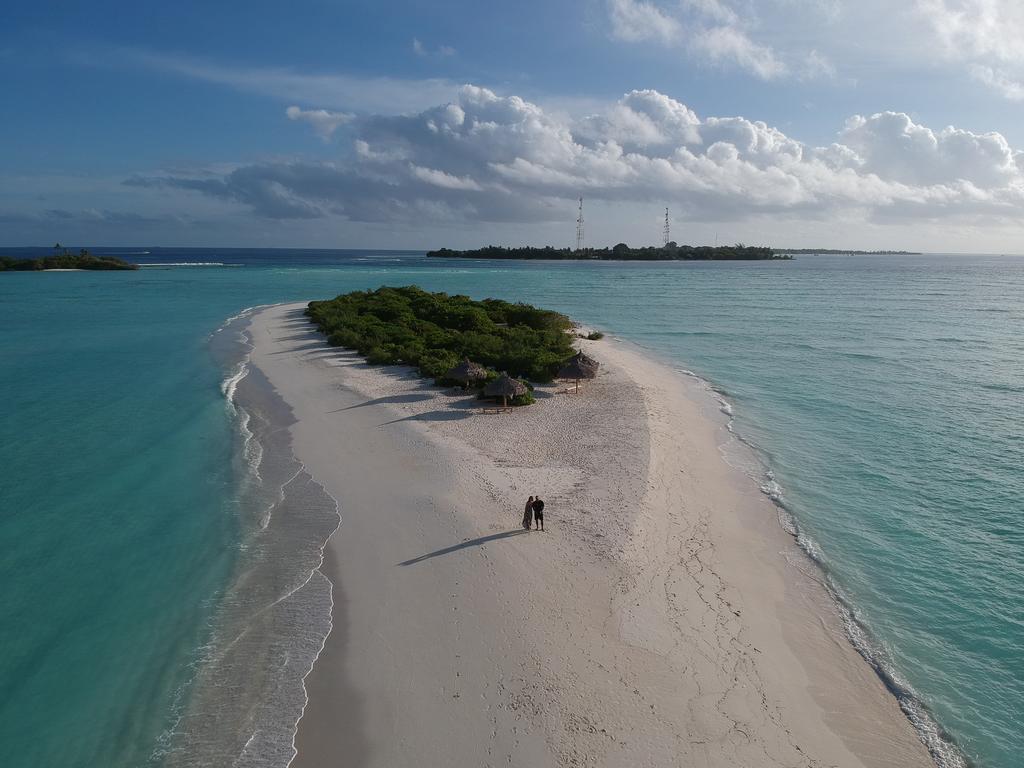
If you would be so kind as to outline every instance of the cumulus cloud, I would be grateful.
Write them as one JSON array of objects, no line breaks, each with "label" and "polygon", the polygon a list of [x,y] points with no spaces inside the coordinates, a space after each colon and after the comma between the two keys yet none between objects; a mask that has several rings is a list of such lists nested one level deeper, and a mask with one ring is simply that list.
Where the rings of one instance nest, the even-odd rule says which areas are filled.
[{"label": "cumulus cloud", "polygon": [[339,127],[352,121],[353,115],[349,113],[328,111],[323,109],[309,110],[304,110],[296,106],[291,106],[286,109],[286,115],[290,120],[307,122],[311,125],[315,133],[327,142]]},{"label": "cumulus cloud", "polygon": [[938,132],[913,122],[905,113],[883,112],[867,118],[859,116],[850,119],[841,135],[841,142],[857,154],[860,170],[916,186],[934,185],[960,181],[976,185],[982,189],[997,189],[1021,183],[1020,153],[1013,150],[1003,136],[997,133],[978,134],[948,126]]},{"label": "cumulus cloud", "polygon": [[488,222],[543,222],[563,217],[577,195],[613,202],[669,202],[689,219],[732,220],[766,216],[813,218],[840,215],[888,221],[936,218],[969,220],[985,217],[1020,223],[1024,217],[1024,157],[998,133],[979,134],[951,127],[935,130],[915,123],[908,115],[892,112],[850,118],[831,146],[811,147],[760,121],[739,117],[700,117],[684,104],[654,90],[633,91],[598,113],[580,119],[555,115],[525,100],[469,85],[460,89],[458,100],[406,116],[373,115],[353,119],[354,146],[349,161],[334,163],[282,162],[243,166],[228,173],[131,179],[129,184],[187,189],[247,206],[261,216],[279,219],[337,216],[354,221],[385,221],[430,216],[433,221]]}]

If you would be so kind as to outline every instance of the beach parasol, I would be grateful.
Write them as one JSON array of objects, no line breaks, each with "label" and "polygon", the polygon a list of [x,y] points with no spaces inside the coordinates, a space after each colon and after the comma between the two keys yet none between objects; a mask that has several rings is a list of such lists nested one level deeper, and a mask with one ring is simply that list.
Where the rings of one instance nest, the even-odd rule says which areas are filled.
[{"label": "beach parasol", "polygon": [[580,379],[592,379],[596,377],[599,366],[598,362],[587,356],[582,352],[577,352],[558,372],[558,379],[575,379],[575,391],[578,392],[579,382]]},{"label": "beach parasol", "polygon": [[506,373],[502,373],[498,378],[487,384],[484,390],[484,395],[488,397],[501,397],[503,402],[503,407],[507,407],[507,402],[508,398],[512,398],[526,393],[528,389],[524,383],[511,377]]},{"label": "beach parasol", "polygon": [[488,371],[482,366],[473,362],[467,358],[452,368],[445,374],[445,378],[460,382],[465,386],[477,381],[482,381],[486,379],[488,375]]}]

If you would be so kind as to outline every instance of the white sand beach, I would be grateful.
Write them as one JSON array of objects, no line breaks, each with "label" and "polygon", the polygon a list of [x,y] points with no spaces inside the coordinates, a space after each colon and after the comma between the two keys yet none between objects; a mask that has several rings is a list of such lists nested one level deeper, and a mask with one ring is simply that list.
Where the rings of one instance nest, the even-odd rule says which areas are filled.
[{"label": "white sand beach", "polygon": [[[334,585],[334,627],[307,681],[309,700],[296,737],[294,766],[688,766],[929,766],[933,763],[895,700],[846,639],[838,615],[805,556],[779,524],[776,509],[749,478],[725,462],[720,448],[731,440],[715,401],[699,382],[612,338],[579,344],[603,365],[597,379],[566,395],[564,384],[539,387],[537,403],[509,414],[482,415],[478,403],[455,390],[435,388],[406,369],[369,367],[352,353],[328,347],[295,303],[260,310],[252,318],[253,362],[294,410],[293,451],[339,504],[343,523],[328,544],[323,570]],[[545,501],[546,533],[521,530],[524,500],[539,493]]]}]

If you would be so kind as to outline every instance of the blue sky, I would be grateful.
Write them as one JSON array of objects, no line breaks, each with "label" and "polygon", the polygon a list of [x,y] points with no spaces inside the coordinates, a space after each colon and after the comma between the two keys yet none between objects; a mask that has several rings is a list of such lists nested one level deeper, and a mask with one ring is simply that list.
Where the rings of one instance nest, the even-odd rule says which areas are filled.
[{"label": "blue sky", "polygon": [[0,38],[0,68],[5,107],[0,120],[0,245],[48,244],[399,247],[472,246],[490,242],[568,245],[574,237],[575,197],[585,197],[589,244],[657,242],[666,205],[679,242],[741,241],[779,245],[1021,252],[1024,212],[1024,4],[1009,0],[665,0],[594,0],[536,3],[323,2],[285,3],[6,3]]}]

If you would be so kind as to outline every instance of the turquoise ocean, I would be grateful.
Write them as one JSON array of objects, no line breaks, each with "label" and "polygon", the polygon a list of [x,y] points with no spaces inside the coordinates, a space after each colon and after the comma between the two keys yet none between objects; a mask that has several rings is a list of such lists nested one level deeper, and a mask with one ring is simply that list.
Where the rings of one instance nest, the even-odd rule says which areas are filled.
[{"label": "turquoise ocean", "polygon": [[[736,435],[751,446],[759,462],[746,468],[780,507],[780,517],[820,566],[844,614],[851,640],[881,675],[942,766],[1014,767],[1024,752],[1024,258],[1005,256],[801,256],[790,262],[739,263],[495,262],[427,259],[413,252],[99,248],[152,266],[130,273],[4,273],[0,279],[0,762],[6,768],[232,764],[203,757],[218,748],[186,737],[209,704],[216,668],[235,648],[237,664],[309,657],[321,639],[302,627],[324,621],[329,605],[311,583],[301,610],[266,621],[267,607],[296,589],[296,571],[264,567],[257,585],[251,563],[299,563],[309,574],[331,505],[274,446],[266,415],[277,407],[244,368],[244,319],[226,322],[253,305],[313,299],[388,284],[538,303],[637,344],[717,390]],[[292,724],[263,684],[264,700],[239,702],[253,720],[253,749],[237,765],[286,765]],[[303,535],[276,529],[255,509],[286,502],[310,513]],[[268,656],[237,654],[241,626],[258,620],[275,640]],[[283,691],[306,671],[282,665],[276,685]]]}]

